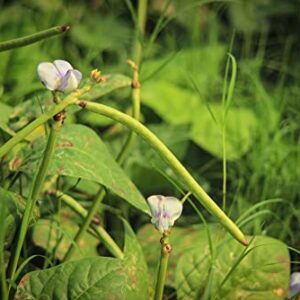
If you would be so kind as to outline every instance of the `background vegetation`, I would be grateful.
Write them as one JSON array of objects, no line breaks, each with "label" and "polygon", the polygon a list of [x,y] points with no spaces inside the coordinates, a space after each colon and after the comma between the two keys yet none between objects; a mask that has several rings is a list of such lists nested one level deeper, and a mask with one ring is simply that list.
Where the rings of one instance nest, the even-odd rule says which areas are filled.
[{"label": "background vegetation", "polygon": [[[300,224],[299,189],[300,170],[299,107],[300,88],[299,33],[299,0],[208,1],[153,0],[148,3],[145,37],[140,37],[142,44],[142,60],[140,64],[142,119],[170,148],[207,191],[234,220],[239,220],[244,232],[250,235],[267,235],[278,239],[295,249],[300,249],[299,229]],[[22,128],[43,112],[45,90],[37,78],[36,67],[42,61],[52,61],[59,58],[68,60],[87,77],[92,69],[99,68],[104,74],[115,73],[132,74],[125,61],[133,55],[134,31],[136,2],[115,0],[67,1],[60,0],[46,1],[37,0],[9,1],[1,0],[0,5],[0,41],[29,34],[60,24],[69,24],[71,28],[67,34],[26,47],[0,53],[0,145],[6,141],[12,133]],[[124,169],[144,196],[159,194],[181,196],[179,180],[170,169],[145,143],[137,139],[124,163]],[[39,202],[41,219],[28,236],[26,247],[27,257],[34,253],[44,254],[55,264],[60,260],[69,242],[57,244],[48,254],[45,250],[46,241],[42,240],[52,223],[71,236],[75,233],[73,224],[81,222],[50,195],[45,195]],[[114,193],[107,193],[98,218],[119,244],[123,244],[123,224],[115,215],[121,215],[127,218],[142,242],[148,262],[151,257],[147,233],[141,234],[149,218],[124,202]],[[35,160],[22,144],[1,162],[0,185],[23,196],[28,192]],[[128,133],[123,127],[104,117],[100,118],[92,113],[68,112],[66,124],[78,122],[91,126],[103,140],[111,153],[116,156]],[[88,209],[99,184],[92,181],[60,176],[55,184],[56,188],[72,196]],[[224,105],[222,101],[227,51],[235,57],[238,68],[232,99],[226,107],[227,114],[224,118]],[[101,102],[128,112],[130,108],[130,88],[124,88],[102,97]],[[186,204],[182,218],[176,223],[180,228],[199,223],[199,216],[191,206]],[[87,240],[86,255],[108,255],[107,250],[95,240]],[[47,265],[46,260],[35,257],[27,267],[27,271]],[[298,270],[296,252],[291,250],[292,270]],[[222,134],[225,125],[226,131],[226,169],[224,169],[224,142]],[[36,151],[34,140],[43,134],[37,131],[30,141],[32,150]],[[198,207],[208,223],[215,221],[206,211]],[[224,195],[224,176],[226,176],[227,190]],[[174,296],[172,288],[167,293]]]}]

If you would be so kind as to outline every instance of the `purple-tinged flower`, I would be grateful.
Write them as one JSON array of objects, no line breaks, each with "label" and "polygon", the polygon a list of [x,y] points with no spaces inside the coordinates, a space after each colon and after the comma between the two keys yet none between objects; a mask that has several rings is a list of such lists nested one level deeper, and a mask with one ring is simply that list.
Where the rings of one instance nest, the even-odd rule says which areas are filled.
[{"label": "purple-tinged flower", "polygon": [[179,218],[182,212],[183,206],[180,200],[174,197],[167,197],[160,195],[154,195],[147,198],[148,203],[151,211],[152,216],[151,221],[158,230],[162,234],[167,231],[173,226],[175,221]]},{"label": "purple-tinged flower", "polygon": [[288,299],[290,299],[296,295],[300,293],[300,272],[295,272],[291,274],[290,279],[289,290]]},{"label": "purple-tinged flower", "polygon": [[77,88],[82,78],[82,75],[80,71],[74,69],[69,62],[62,60],[55,60],[53,63],[49,62],[43,62],[38,65],[37,71],[39,78],[47,88],[52,91],[58,91],[71,92]]}]

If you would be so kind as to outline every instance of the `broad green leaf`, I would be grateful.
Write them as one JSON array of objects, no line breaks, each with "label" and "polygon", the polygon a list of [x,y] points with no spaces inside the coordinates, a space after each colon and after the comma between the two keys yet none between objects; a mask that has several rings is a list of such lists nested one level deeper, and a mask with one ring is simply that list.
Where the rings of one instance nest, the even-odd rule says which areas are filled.
[{"label": "broad green leaf", "polygon": [[[40,93],[36,95],[31,99],[20,104],[10,109],[7,113],[5,118],[5,122],[3,122],[3,126],[5,126],[6,131],[11,135],[15,135],[17,131],[23,128],[37,117],[50,108],[54,104],[49,94],[44,92],[45,93]],[[26,138],[27,141],[31,141],[37,138],[42,136],[45,132],[44,126],[42,125],[33,130]],[[0,125],[1,127],[1,120]]]},{"label": "broad green leaf", "polygon": [[[20,222],[22,218],[23,213],[25,209],[26,202],[21,196],[15,193],[6,190],[0,187],[0,199],[6,206],[5,227],[5,233],[4,244],[5,248],[9,247],[14,238],[17,229]],[[32,215],[31,224],[38,218],[39,212],[37,208],[35,208]]]},{"label": "broad green leaf", "polygon": [[195,91],[191,78],[196,83],[198,88],[201,92],[201,97],[206,97],[212,94],[215,94],[223,78],[222,69],[222,62],[226,57],[226,48],[218,43],[214,45],[204,46],[200,48],[188,49],[183,50],[178,53],[170,60],[169,57],[165,57],[151,61],[147,61],[143,65],[141,77],[142,77],[142,88],[143,86],[143,79],[146,79],[153,74],[149,81],[149,83],[165,82],[174,84],[180,87],[186,88],[193,92]]},{"label": "broad green leaf", "polygon": [[290,269],[289,253],[285,244],[278,240],[269,237],[263,236],[248,237],[248,240],[253,239],[247,250],[230,237],[225,234],[222,229],[218,229],[220,234],[213,233],[212,238],[216,253],[216,257],[211,270],[211,255],[207,243],[195,245],[184,253],[179,260],[176,269],[176,287],[179,299],[199,299],[205,294],[214,299],[222,299],[226,300],[237,299],[266,300],[264,299],[285,299],[288,289]]},{"label": "broad green leaf", "polygon": [[13,130],[17,131],[21,129],[40,115],[45,111],[49,110],[50,107],[54,105],[53,103],[51,94],[45,91],[46,92],[41,92],[36,94],[35,96],[28,100],[19,104],[19,105],[15,106],[12,112],[9,116],[9,125]]},{"label": "broad green leaf", "polygon": [[142,103],[150,107],[162,118],[166,121],[172,124],[187,124],[192,122],[191,118],[199,109],[199,101],[201,101],[196,94],[173,83],[170,83],[166,81],[162,81],[152,82],[152,81],[142,86]]},{"label": "broad green leaf", "polygon": [[65,300],[86,299],[94,300],[103,299],[129,299],[148,300],[147,268],[143,258],[143,254],[132,230],[128,224],[124,221],[125,231],[125,239],[124,260],[105,257],[94,257],[68,262],[49,269],[31,272],[25,275],[19,283],[15,297],[15,300],[28,299],[41,299],[45,298]]},{"label": "broad green leaf", "polygon": [[53,268],[31,272],[25,275],[20,282],[15,296],[15,300],[32,299],[40,299],[79,300],[88,299],[92,300],[105,299],[114,299],[118,300],[125,299],[125,293],[126,273],[121,260],[103,257],[91,257],[65,263]]},{"label": "broad green leaf", "polygon": [[111,74],[109,75],[103,75],[104,79],[104,81],[94,85],[92,89],[84,96],[84,99],[89,100],[95,100],[117,89],[123,88],[126,87],[130,87],[132,79],[122,74]]},{"label": "broad green leaf", "polygon": [[[53,158],[50,164],[48,173],[52,175],[61,175],[84,179],[100,183],[112,191],[138,209],[146,213],[150,213],[148,207],[143,197],[124,172],[115,161],[98,135],[91,129],[82,125],[66,124],[62,129],[60,133]],[[36,145],[34,154],[31,155],[30,160],[25,161],[21,167],[21,170],[28,173],[33,173],[36,167],[36,164],[42,152],[41,149],[45,144]]]},{"label": "broad green leaf", "polygon": [[[73,212],[68,209],[64,208],[60,213],[59,217],[57,217],[52,220],[41,219],[36,222],[33,229],[32,237],[34,244],[45,249],[49,253],[53,253],[57,259],[62,259],[72,242],[74,237],[78,231],[79,227],[76,223],[76,219]],[[75,248],[74,254],[73,252],[71,259],[81,258],[89,256],[97,256],[97,245],[99,244],[99,240],[93,236],[86,232],[85,232]]]},{"label": "broad green leaf", "polygon": [[149,290],[148,279],[148,271],[146,262],[144,256],[143,251],[134,233],[127,221],[123,220],[125,231],[124,264],[126,272],[128,277],[126,299],[135,300],[145,299],[145,300],[149,299],[148,288]]},{"label": "broad green leaf", "polygon": [[[209,105],[209,109],[204,103],[196,94],[174,84],[161,81],[156,84],[152,85],[147,84],[144,88],[143,95],[143,102],[149,106],[167,122],[174,125],[183,124],[191,124],[191,139],[205,150],[218,157],[222,158],[222,132],[221,128],[222,120],[222,105],[215,103]],[[253,112],[249,109],[236,107],[229,107],[227,115],[226,128],[227,132],[226,137],[227,158],[231,160],[239,159],[250,147],[253,140],[253,133],[256,126],[256,119]],[[214,116],[217,122],[214,120]]]},{"label": "broad green leaf", "polygon": [[[254,134],[256,126],[256,119],[253,112],[249,109],[243,108],[230,107],[227,112],[226,127],[226,146],[227,158],[231,160],[237,160],[244,154],[245,154],[250,147],[254,139]],[[199,110],[198,115],[194,114],[191,137],[193,141],[207,151],[220,158],[222,158],[222,134],[220,125],[216,124],[207,108],[203,105]],[[221,120],[222,112],[222,108],[221,104],[211,104],[210,107],[218,121]]]}]

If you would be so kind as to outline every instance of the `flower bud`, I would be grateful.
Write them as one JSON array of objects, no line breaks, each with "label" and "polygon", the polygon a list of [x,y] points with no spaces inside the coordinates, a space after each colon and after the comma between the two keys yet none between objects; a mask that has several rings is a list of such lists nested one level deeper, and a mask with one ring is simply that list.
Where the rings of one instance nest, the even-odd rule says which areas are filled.
[{"label": "flower bud", "polygon": [[92,70],[90,74],[90,78],[93,82],[98,83],[99,83],[104,80],[102,80],[101,71],[97,70],[99,69],[96,69]]}]

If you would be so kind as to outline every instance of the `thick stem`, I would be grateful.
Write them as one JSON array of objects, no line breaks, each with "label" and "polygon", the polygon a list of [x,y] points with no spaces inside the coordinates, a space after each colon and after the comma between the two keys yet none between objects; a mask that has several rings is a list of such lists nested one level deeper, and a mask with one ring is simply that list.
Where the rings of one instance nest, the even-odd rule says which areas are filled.
[{"label": "thick stem", "polygon": [[49,38],[56,35],[64,33],[69,30],[69,26],[68,25],[64,25],[62,26],[58,26],[30,35],[24,37],[18,38],[0,43],[0,52],[6,51],[12,49],[26,46],[37,42],[41,40]]},{"label": "thick stem", "polygon": [[[145,30],[145,26],[147,18],[147,4],[148,0],[138,0],[137,16],[137,20],[135,26],[135,34],[133,43],[132,56],[132,62],[130,59],[128,62],[131,66],[133,70],[132,89],[131,97],[132,99],[132,115],[136,120],[140,120],[140,106],[141,100],[140,94],[139,69],[142,59],[142,42],[144,38]],[[117,158],[117,162],[121,165],[123,164],[127,153],[134,141],[135,137],[135,132],[131,131],[128,136],[126,141]]]},{"label": "thick stem", "polygon": [[123,124],[130,129],[134,131],[140,136],[155,150],[159,153],[161,157],[165,160],[177,175],[181,178],[188,188],[197,198],[206,209],[213,215],[218,218],[219,222],[239,241],[246,246],[248,243],[244,235],[231,219],[226,215],[197,182],[168,148],[150,130],[138,121],[131,117],[115,109],[98,103],[92,103],[87,101],[79,100],[78,104],[88,110],[105,116]]},{"label": "thick stem", "polygon": [[[91,223],[91,227],[96,233],[99,238],[103,243],[108,250],[116,257],[120,259],[123,259],[124,255],[122,251],[112,238],[102,226],[97,226]],[[61,198],[64,202],[66,204],[75,212],[83,218],[87,218],[88,212],[74,199],[71,196],[67,195],[60,191],[56,191],[54,196]]]},{"label": "thick stem", "polygon": [[21,251],[26,235],[28,227],[34,207],[41,191],[45,178],[47,174],[48,167],[52,157],[55,147],[57,136],[60,129],[63,123],[63,114],[61,114],[59,119],[56,120],[51,128],[50,132],[41,163],[40,164],[37,172],[35,175],[29,196],[27,200],[25,209],[24,213],[20,227],[15,249],[10,262],[8,270],[9,277],[13,280],[15,280],[14,276],[16,271]]},{"label": "thick stem", "polygon": [[[139,78],[138,67],[134,62],[130,61],[129,62],[133,69],[132,90],[132,117],[137,120],[141,119],[140,118],[140,85]],[[125,143],[116,159],[121,166],[124,162],[126,155],[128,152],[134,141],[135,137],[135,134],[132,130],[129,134]]]},{"label": "thick stem", "polygon": [[160,300],[163,298],[163,294],[166,276],[167,272],[169,256],[172,250],[172,246],[168,243],[168,237],[164,235],[161,239],[161,254],[160,258],[156,284],[155,291],[154,300]]},{"label": "thick stem", "polygon": [[135,33],[132,51],[132,58],[134,62],[138,65],[140,65],[142,57],[142,45],[144,36],[145,28],[147,13],[147,4],[148,0],[139,0],[138,2],[137,15],[137,21],[135,25]]}]

